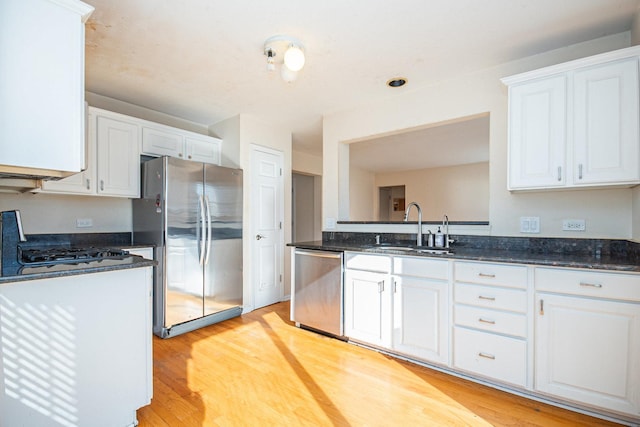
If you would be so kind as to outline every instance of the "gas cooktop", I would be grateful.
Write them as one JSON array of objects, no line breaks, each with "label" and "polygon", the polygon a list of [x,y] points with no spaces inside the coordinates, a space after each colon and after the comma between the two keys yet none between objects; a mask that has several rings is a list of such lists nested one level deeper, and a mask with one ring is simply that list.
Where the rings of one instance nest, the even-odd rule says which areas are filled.
[{"label": "gas cooktop", "polygon": [[34,266],[37,265],[46,265],[66,263],[76,263],[94,261],[104,259],[109,259],[122,257],[128,255],[128,251],[118,249],[89,247],[90,248],[57,248],[35,249],[24,249],[20,248],[19,262],[24,265]]}]

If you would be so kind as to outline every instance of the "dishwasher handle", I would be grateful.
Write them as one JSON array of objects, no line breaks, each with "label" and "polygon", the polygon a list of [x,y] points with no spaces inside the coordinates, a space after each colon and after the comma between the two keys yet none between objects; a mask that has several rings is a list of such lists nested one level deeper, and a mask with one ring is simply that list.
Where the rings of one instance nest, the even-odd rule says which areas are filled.
[{"label": "dishwasher handle", "polygon": [[316,251],[310,250],[296,250],[294,255],[302,255],[334,259],[341,259],[343,253],[337,252]]}]

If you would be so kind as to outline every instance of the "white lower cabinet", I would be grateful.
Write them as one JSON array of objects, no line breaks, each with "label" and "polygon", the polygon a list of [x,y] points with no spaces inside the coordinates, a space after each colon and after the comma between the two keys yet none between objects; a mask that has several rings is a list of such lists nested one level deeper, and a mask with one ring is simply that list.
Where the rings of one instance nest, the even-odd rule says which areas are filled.
[{"label": "white lower cabinet", "polygon": [[[640,349],[640,277],[636,275],[594,273],[570,270],[537,269],[536,274],[536,308],[535,389],[540,392],[571,401],[633,416],[640,421]],[[621,295],[625,295],[628,300],[614,300]],[[552,286],[560,281],[563,286]]]},{"label": "white lower cabinet", "polygon": [[345,259],[346,264],[345,283],[345,334],[351,339],[391,350],[417,359],[447,365],[449,360],[448,289],[448,261],[437,261],[424,258],[377,256],[347,253]]},{"label": "white lower cabinet", "polygon": [[393,319],[392,350],[422,360],[445,365],[449,364],[449,288],[448,279],[449,262],[445,261],[413,257],[393,257]]},{"label": "white lower cabinet", "polygon": [[390,347],[391,301],[391,282],[389,274],[347,269],[345,275],[345,334],[350,338],[377,346]]},{"label": "white lower cabinet", "polygon": [[528,271],[526,266],[471,262],[456,262],[454,269],[455,279],[454,290],[453,367],[483,377],[523,388],[527,386],[528,359],[528,299],[527,295]]},{"label": "white lower cabinet", "polygon": [[457,326],[454,329],[454,367],[493,379],[522,387],[526,386],[527,360],[527,344],[525,340],[465,328]]},{"label": "white lower cabinet", "polygon": [[414,360],[437,364],[479,380],[518,390],[526,390],[535,395],[633,423],[640,423],[640,274],[523,265],[436,259],[424,257],[375,255],[353,252],[345,252],[345,335],[350,339],[381,348]]}]

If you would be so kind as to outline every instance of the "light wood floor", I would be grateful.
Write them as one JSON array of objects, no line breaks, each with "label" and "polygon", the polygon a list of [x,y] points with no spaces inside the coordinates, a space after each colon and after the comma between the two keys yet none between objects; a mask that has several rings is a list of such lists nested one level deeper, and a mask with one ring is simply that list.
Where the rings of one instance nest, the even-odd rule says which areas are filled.
[{"label": "light wood floor", "polygon": [[289,320],[289,303],[281,303],[183,335],[164,340],[154,338],[154,396],[152,404],[138,411],[139,427],[160,426],[471,426],[614,426],[607,422],[518,397],[387,356],[373,351],[297,328]]}]

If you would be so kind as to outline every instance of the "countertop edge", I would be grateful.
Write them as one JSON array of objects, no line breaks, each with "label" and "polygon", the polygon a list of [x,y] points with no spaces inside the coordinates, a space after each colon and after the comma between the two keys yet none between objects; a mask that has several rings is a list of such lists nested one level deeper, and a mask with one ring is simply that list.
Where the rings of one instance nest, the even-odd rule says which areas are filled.
[{"label": "countertop edge", "polygon": [[435,254],[401,251],[390,248],[376,247],[369,245],[327,244],[320,241],[314,242],[299,242],[286,244],[288,246],[303,249],[333,251],[337,252],[354,251],[374,254],[404,256],[421,257],[433,259],[445,259],[520,264],[544,267],[575,268],[631,273],[640,273],[640,266],[623,260],[609,257],[600,258],[576,255],[566,255],[535,253],[524,251],[502,251],[487,249],[469,249],[452,247],[453,254]]},{"label": "countertop edge", "polygon": [[98,273],[112,271],[140,268],[149,267],[153,267],[157,265],[156,261],[150,260],[137,256],[129,256],[120,260],[108,260],[114,262],[106,265],[97,261],[86,263],[90,265],[84,266],[78,264],[65,265],[70,268],[66,269],[64,264],[58,264],[51,266],[60,269],[55,271],[39,271],[31,273],[11,275],[0,277],[0,284],[53,278],[60,277]]}]

